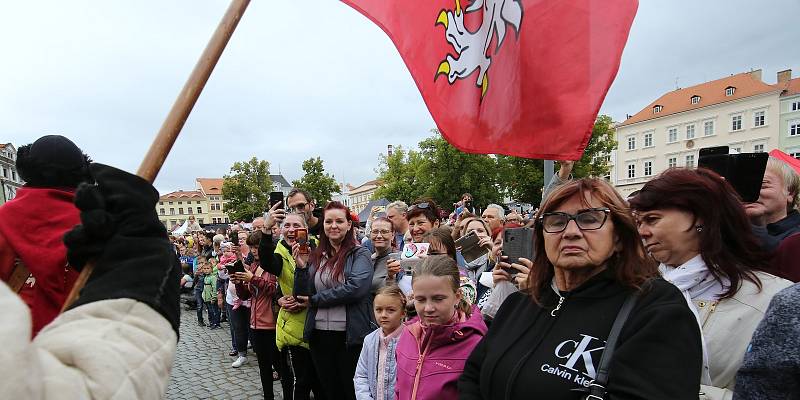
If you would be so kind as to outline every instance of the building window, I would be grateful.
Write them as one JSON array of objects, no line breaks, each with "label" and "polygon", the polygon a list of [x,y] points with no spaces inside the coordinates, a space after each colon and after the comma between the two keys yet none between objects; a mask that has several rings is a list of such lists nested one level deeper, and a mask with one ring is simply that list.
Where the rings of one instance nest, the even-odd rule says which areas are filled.
[{"label": "building window", "polygon": [[693,125],[687,125],[686,128],[686,139],[694,139],[695,137],[695,125],[691,124]]},{"label": "building window", "polygon": [[628,146],[628,150],[635,150],[636,146],[636,137],[634,136],[629,136],[627,139]]},{"label": "building window", "polygon": [[8,177],[8,171],[4,166],[2,169],[3,177],[7,179]]},{"label": "building window", "polygon": [[756,127],[760,127],[765,125],[765,111],[756,111],[754,115],[754,126]]},{"label": "building window", "polygon": [[796,101],[791,104],[791,111],[796,111],[800,110],[800,101]]},{"label": "building window", "polygon": [[668,143],[672,143],[677,141],[678,133],[677,128],[669,128],[668,131]]},{"label": "building window", "polygon": [[742,130],[742,115],[733,115],[732,118],[731,130],[734,131],[738,131]]},{"label": "building window", "polygon": [[159,214],[161,215],[165,215],[165,210],[164,208],[160,208],[159,210]]},{"label": "building window", "polygon": [[170,208],[170,215],[175,215],[175,210],[174,208]]},{"label": "building window", "polygon": [[790,120],[789,122],[788,120],[789,132],[789,136],[800,136],[800,120]]},{"label": "building window", "polygon": [[229,223],[229,219],[226,217],[224,221],[225,223]]},{"label": "building window", "polygon": [[695,164],[694,165],[695,159],[694,155],[686,155],[685,158],[685,166],[688,168],[694,168]]},{"label": "building window", "polygon": [[173,205],[173,202],[171,201],[167,203],[170,205]]},{"label": "building window", "polygon": [[644,136],[644,147],[652,147],[653,145],[653,134],[651,133],[646,133]]},{"label": "building window", "polygon": [[652,161],[645,161],[644,164],[644,176],[651,176],[652,174]]},{"label": "building window", "polygon": [[700,96],[696,95],[691,97],[691,104],[699,104],[700,100]]},{"label": "building window", "polygon": [[734,147],[730,148],[734,151],[735,151],[735,154],[741,153],[742,152],[742,148],[740,147]]},{"label": "building window", "polygon": [[653,107],[653,113],[660,113],[662,111],[663,107],[664,106],[658,105],[657,105]]},{"label": "building window", "polygon": [[187,213],[190,214],[194,213],[193,212],[193,211],[192,207],[188,207],[187,209]]},{"label": "building window", "polygon": [[202,209],[201,207],[197,207],[197,214],[201,214],[202,213]]},{"label": "building window", "polygon": [[204,225],[204,220],[205,219],[201,218],[197,220],[200,222],[198,223],[202,225],[203,223]]},{"label": "building window", "polygon": [[630,179],[635,178],[635,164],[628,164],[627,169],[628,167],[628,178]]},{"label": "building window", "polygon": [[735,87],[729,87],[731,86],[727,87],[725,92],[726,96],[732,96],[735,92]]},{"label": "building window", "polygon": [[668,159],[668,168],[672,168],[677,167],[677,158],[675,157],[671,157],[669,158]]},{"label": "building window", "polygon": [[163,202],[161,201],[159,201],[158,205],[163,205]]},{"label": "building window", "polygon": [[704,136],[710,136],[714,135],[714,122],[712,121],[705,121],[704,124]]},{"label": "building window", "polygon": [[179,215],[180,215],[184,214],[184,210],[183,208],[179,208],[178,211]]},{"label": "building window", "polygon": [[763,144],[757,144],[755,145],[754,146],[754,151],[755,153],[759,153],[764,152],[764,149],[765,145]]}]

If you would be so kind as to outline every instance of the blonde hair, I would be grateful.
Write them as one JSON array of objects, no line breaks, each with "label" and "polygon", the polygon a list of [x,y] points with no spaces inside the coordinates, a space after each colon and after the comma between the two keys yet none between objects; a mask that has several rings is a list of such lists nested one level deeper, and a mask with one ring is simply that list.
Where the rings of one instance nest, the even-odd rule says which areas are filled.
[{"label": "blonde hair", "polygon": [[[419,278],[424,276],[443,277],[449,278],[452,290],[456,293],[460,293],[460,273],[456,261],[448,255],[435,255],[426,257],[420,266],[413,270],[412,283]],[[462,296],[458,304],[458,309],[466,315],[469,316],[472,310],[471,306],[463,296]]]},{"label": "blonde hair", "polygon": [[766,170],[774,173],[782,177],[784,183],[784,187],[789,193],[793,195],[793,200],[791,204],[787,205],[787,212],[793,209],[797,209],[800,204],[800,200],[798,198],[798,191],[800,191],[800,177],[794,169],[780,159],[770,156],[767,163]]},{"label": "blonde hair", "polygon": [[376,297],[380,295],[394,297],[399,300],[402,306],[402,311],[405,312],[406,305],[407,301],[406,297],[402,290],[395,283],[390,285],[384,286],[378,289],[376,293]]}]

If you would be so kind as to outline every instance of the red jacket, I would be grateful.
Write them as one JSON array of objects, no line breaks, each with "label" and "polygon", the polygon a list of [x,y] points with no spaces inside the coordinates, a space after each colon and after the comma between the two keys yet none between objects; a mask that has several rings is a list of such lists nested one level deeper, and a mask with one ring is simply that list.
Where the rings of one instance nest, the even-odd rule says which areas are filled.
[{"label": "red jacket", "polygon": [[800,282],[800,249],[800,233],[796,233],[782,240],[775,252],[772,261],[772,270],[768,270],[768,272],[778,276],[783,277],[793,282]]},{"label": "red jacket", "polygon": [[254,275],[249,284],[251,306],[250,309],[250,325],[251,329],[275,330],[276,318],[273,312],[273,296],[277,287],[277,278],[273,275],[265,271],[260,267],[257,261],[247,267]]},{"label": "red jacket", "polygon": [[31,310],[33,336],[57,316],[78,275],[77,271],[67,267],[66,250],[62,239],[64,234],[80,222],[79,211],[73,204],[74,192],[55,189],[22,187],[18,190],[15,198],[0,207],[0,276],[4,281],[8,279],[14,267],[14,259],[18,258],[23,261],[35,279],[30,295],[21,294]]}]

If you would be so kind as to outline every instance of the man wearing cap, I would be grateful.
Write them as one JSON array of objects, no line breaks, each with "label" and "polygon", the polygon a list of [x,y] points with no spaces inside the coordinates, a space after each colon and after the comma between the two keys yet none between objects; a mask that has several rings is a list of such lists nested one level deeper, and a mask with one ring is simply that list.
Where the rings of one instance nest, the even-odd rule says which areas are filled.
[{"label": "man wearing cap", "polygon": [[[20,295],[31,310],[33,336],[58,315],[78,275],[74,269],[68,267],[65,245],[62,240],[64,234],[80,222],[79,211],[73,203],[76,188],[82,181],[92,181],[88,168],[90,160],[72,141],[60,135],[48,135],[40,138],[33,143],[20,147],[17,154],[16,166],[20,176],[26,183],[18,190],[15,198],[0,207],[0,278],[11,285]],[[21,278],[28,281],[21,287],[13,283]]]}]

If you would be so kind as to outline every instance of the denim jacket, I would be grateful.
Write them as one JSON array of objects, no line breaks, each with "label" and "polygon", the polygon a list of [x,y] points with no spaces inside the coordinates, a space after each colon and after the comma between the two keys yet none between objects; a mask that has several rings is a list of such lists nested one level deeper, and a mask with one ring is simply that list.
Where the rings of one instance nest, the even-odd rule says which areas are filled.
[{"label": "denim jacket", "polygon": [[390,339],[387,347],[387,351],[384,368],[384,393],[377,393],[377,387],[378,369],[381,334],[381,329],[379,328],[364,338],[364,342],[357,365],[354,380],[355,392],[357,400],[394,400],[395,396],[396,370],[397,363],[396,362],[395,352],[399,336]]},{"label": "denim jacket", "polygon": [[346,343],[348,347],[361,345],[365,336],[377,327],[374,318],[370,290],[374,271],[370,254],[368,250],[361,246],[355,246],[346,257],[344,272],[344,282],[336,287],[317,292],[313,281],[316,265],[310,264],[305,268],[295,268],[295,288],[294,293],[310,293],[310,306],[308,310],[304,332],[304,339],[308,341],[314,328],[317,309],[346,304]]}]

